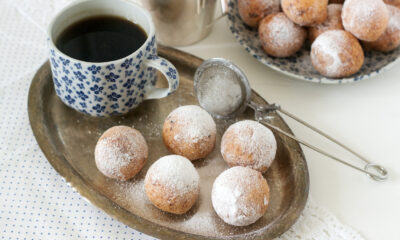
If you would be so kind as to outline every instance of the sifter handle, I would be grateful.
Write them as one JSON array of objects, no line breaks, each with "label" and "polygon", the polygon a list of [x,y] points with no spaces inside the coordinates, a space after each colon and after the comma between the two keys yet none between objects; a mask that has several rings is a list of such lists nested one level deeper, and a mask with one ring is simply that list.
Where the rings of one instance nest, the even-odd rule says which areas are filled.
[{"label": "sifter handle", "polygon": [[[248,105],[255,110],[256,114],[257,121],[286,136],[309,148],[334,160],[345,165],[361,172],[365,173],[375,181],[384,181],[388,178],[388,173],[386,169],[380,165],[374,164],[369,161],[364,157],[347,146],[332,137],[301,119],[283,109],[277,104],[273,104],[260,106],[252,102]],[[345,149],[365,162],[366,164],[363,169],[347,162],[317,147],[297,137],[292,134],[288,133],[277,127],[268,122],[267,114],[273,111],[278,111],[283,114],[295,120],[324,137]],[[373,169],[376,173],[371,172],[370,169]]]}]

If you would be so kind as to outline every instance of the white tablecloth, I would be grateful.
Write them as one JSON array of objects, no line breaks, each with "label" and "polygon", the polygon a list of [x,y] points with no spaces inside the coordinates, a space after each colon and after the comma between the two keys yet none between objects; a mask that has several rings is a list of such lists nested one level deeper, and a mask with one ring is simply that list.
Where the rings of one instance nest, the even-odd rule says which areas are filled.
[{"label": "white tablecloth", "polygon": [[[384,183],[373,182],[365,176],[332,161],[314,152],[304,149],[308,161],[311,180],[311,198],[299,221],[279,239],[313,239],[317,240],[332,239],[377,239],[400,239],[399,221],[400,211],[400,195],[398,150],[400,146],[398,139],[400,131],[400,93],[399,66],[372,79],[349,85],[330,86],[307,83],[279,74],[259,63],[242,49],[231,35],[224,21],[220,21],[208,38],[194,45],[181,49],[204,58],[215,57],[225,57],[237,63],[247,74],[254,89],[271,102],[278,102],[288,110],[330,133],[390,170],[390,179]],[[47,59],[46,36],[45,30],[50,18],[70,0],[0,0],[0,188],[0,239],[154,239],[124,225],[108,216],[82,199],[51,166],[41,152],[30,129],[27,112],[27,96],[30,82],[36,70]],[[353,157],[289,120],[290,125],[296,134],[356,163]],[[339,221],[332,213],[339,217],[345,224]]]}]

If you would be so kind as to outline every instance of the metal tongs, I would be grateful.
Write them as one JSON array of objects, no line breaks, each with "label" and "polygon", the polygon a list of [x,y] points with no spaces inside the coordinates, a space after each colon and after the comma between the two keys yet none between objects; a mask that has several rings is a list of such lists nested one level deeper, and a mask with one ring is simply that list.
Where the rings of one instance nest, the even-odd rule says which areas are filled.
[{"label": "metal tongs", "polygon": [[[278,132],[296,141],[301,144],[334,160],[347,166],[364,173],[376,181],[385,181],[388,176],[387,170],[383,167],[377,164],[371,162],[361,155],[342,143],[320,130],[301,119],[283,109],[280,105],[276,104],[260,105],[250,100],[251,94],[251,87],[244,73],[234,64],[226,59],[218,58],[213,58],[205,61],[200,65],[195,74],[194,81],[195,92],[201,106],[212,115],[217,118],[231,118],[243,112],[248,107],[252,108],[255,112],[255,119],[261,123]],[[286,132],[270,123],[269,120],[271,112],[279,112],[295,120],[348,151],[360,159],[365,162],[364,169],[351,164],[342,159],[335,156],[289,133]],[[200,91],[207,91],[207,87],[212,85],[209,81],[217,81],[216,75],[226,76],[229,72],[230,81],[240,86],[242,97],[240,98],[242,102],[235,109],[224,111],[223,115],[219,112],[214,112],[204,104],[203,100],[200,96],[204,93]],[[221,94],[225,94],[222,89]]]}]

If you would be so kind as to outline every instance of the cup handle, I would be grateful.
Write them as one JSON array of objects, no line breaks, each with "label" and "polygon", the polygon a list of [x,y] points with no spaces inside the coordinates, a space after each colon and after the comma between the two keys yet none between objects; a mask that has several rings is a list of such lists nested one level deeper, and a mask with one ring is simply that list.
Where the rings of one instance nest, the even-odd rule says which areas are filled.
[{"label": "cup handle", "polygon": [[147,67],[151,67],[156,69],[162,73],[166,78],[168,82],[169,88],[157,88],[153,86],[147,89],[146,94],[144,98],[145,100],[150,99],[156,99],[163,98],[172,94],[178,89],[179,85],[179,75],[177,70],[174,65],[167,60],[158,56],[154,55],[147,58],[144,63]]}]

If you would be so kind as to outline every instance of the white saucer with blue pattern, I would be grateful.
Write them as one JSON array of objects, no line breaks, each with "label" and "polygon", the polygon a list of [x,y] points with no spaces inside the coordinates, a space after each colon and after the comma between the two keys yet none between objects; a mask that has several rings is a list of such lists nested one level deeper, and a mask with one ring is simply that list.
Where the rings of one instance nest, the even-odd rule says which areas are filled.
[{"label": "white saucer with blue pattern", "polygon": [[257,31],[246,26],[242,21],[238,12],[237,4],[237,0],[229,0],[228,7],[228,15],[227,17],[230,30],[240,44],[255,58],[262,63],[275,70],[282,73],[295,78],[311,82],[330,84],[338,84],[355,82],[375,76],[391,67],[398,62],[400,53],[400,47],[388,53],[374,52],[365,52],[365,60],[361,69],[355,74],[347,78],[335,79],[327,78],[318,73],[312,66],[310,56],[310,50],[304,47],[293,56],[285,58],[279,58],[268,55],[263,51],[259,40]]}]

